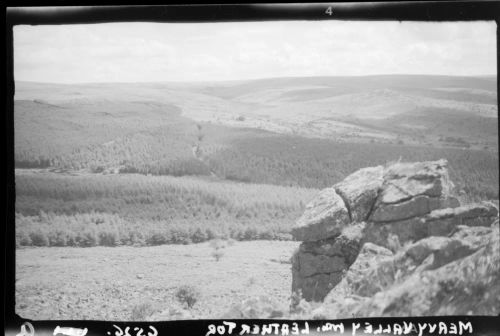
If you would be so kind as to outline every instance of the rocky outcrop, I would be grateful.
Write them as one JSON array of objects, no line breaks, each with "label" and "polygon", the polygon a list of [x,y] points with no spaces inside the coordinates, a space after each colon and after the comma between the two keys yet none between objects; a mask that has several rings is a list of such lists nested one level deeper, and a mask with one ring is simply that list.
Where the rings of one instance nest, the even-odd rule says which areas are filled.
[{"label": "rocky outcrop", "polygon": [[[458,239],[467,243],[474,247],[480,247],[486,245],[491,238],[492,231],[490,227],[476,226],[472,227],[464,225],[458,225],[450,237]],[[493,226],[496,224],[494,222]]]},{"label": "rocky outcrop", "polygon": [[347,297],[351,296],[355,293],[362,296],[370,296],[380,290],[380,283],[375,283],[365,276],[373,270],[373,265],[387,261],[391,261],[393,258],[393,254],[389,249],[370,243],[363,244],[363,246],[356,260],[350,267],[341,281],[332,291],[330,291],[324,301],[327,302],[341,302]]},{"label": "rocky outcrop", "polygon": [[[351,266],[341,281],[326,297],[323,301],[328,303],[341,302],[347,297],[351,296],[364,297],[371,297],[397,283],[401,283],[411,276],[417,273],[433,270],[456,260],[469,256],[487,244],[488,240],[483,240],[481,244],[475,244],[452,237],[429,237],[411,244],[394,254],[389,250],[371,243],[365,243],[357,259]],[[493,232],[489,229],[489,235]]]},{"label": "rocky outcrop", "polygon": [[321,191],[315,199],[307,205],[304,213],[298,221],[292,231],[292,235],[298,240],[303,241],[315,241],[338,236],[345,224],[350,222],[349,213],[342,197],[338,195],[334,188],[329,188]]},{"label": "rocky outcrop", "polygon": [[345,228],[340,235],[335,238],[330,238],[314,241],[309,241],[302,243],[292,259],[292,291],[301,293],[302,297],[309,301],[321,301],[328,293],[341,279],[344,271],[355,261],[361,246],[361,242],[364,226],[362,223]]},{"label": "rocky outcrop", "polygon": [[[497,221],[490,227],[470,230],[462,227],[461,233],[450,238],[438,237],[431,237],[416,243],[392,258],[375,260],[371,267],[361,272],[349,270],[340,284],[344,284],[342,288],[332,290],[325,299],[321,308],[324,318],[331,319],[358,317],[379,317],[449,315],[497,315],[500,311],[500,238]],[[459,238],[465,233],[469,240],[463,241]],[[358,284],[369,284],[368,288]],[[477,235],[478,239],[470,239]],[[391,269],[386,265],[395,266]],[[398,276],[392,278],[393,273]]]},{"label": "rocky outcrop", "polygon": [[349,302],[355,305],[398,283],[402,283],[423,272],[433,272],[453,262],[469,257],[491,242],[492,224],[498,217],[498,208],[493,202],[485,202],[461,206],[457,198],[453,197],[453,185],[449,178],[445,159],[431,162],[397,163],[384,167],[380,166],[361,169],[334,186],[324,190],[308,204],[305,212],[291,234],[302,243],[292,259],[292,291],[302,293],[302,297],[308,301],[323,301],[325,305]]},{"label": "rocky outcrop", "polygon": [[379,191],[383,183],[383,174],[384,170],[382,166],[378,166],[361,169],[349,176],[341,182],[335,185],[334,188],[338,195],[342,197],[348,210],[351,221],[358,222],[364,221],[370,214]]},{"label": "rocky outcrop", "polygon": [[425,223],[430,235],[436,236],[447,235],[459,225],[474,226],[490,226],[498,216],[498,207],[493,203],[488,201],[484,201],[479,203],[466,205],[460,207],[440,209],[431,212],[422,219]]}]

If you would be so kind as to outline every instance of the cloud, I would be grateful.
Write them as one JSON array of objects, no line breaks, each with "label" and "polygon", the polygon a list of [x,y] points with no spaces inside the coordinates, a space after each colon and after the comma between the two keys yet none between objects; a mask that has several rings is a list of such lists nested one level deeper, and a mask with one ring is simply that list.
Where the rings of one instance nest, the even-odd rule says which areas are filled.
[{"label": "cloud", "polygon": [[465,75],[496,74],[496,26],[494,22],[456,22],[436,23],[414,22],[282,21],[264,22],[172,24],[152,23],[118,23],[83,25],[39,26],[16,26],[14,30],[14,70],[16,80],[71,83],[90,82],[155,81],[208,81],[293,76],[366,75],[383,73]]}]

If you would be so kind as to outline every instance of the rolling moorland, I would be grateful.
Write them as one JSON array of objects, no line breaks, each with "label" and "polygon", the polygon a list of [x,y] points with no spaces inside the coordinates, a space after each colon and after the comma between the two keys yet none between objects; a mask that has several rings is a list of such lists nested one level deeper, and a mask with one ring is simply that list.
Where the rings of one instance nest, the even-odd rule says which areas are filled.
[{"label": "rolling moorland", "polygon": [[[112,259],[116,267],[106,273],[111,278],[126,272],[141,287],[146,270],[130,269],[130,263],[121,262],[121,253],[136,255],[132,247],[142,246],[155,255],[177,258],[183,247],[165,244],[190,244],[177,265],[160,265],[152,276],[161,278],[168,268],[191,262],[190,255],[207,266],[203,274],[190,271],[180,277],[196,285],[201,276],[225,274],[224,283],[241,283],[222,271],[222,263],[231,269],[245,251],[264,251],[265,256],[257,263],[277,263],[282,273],[271,272],[268,277],[248,273],[246,281],[259,289],[241,297],[242,287],[228,286],[227,291],[210,285],[194,309],[193,316],[218,316],[221,300],[231,298],[235,301],[257,294],[286,297],[290,286],[283,290],[268,285],[280,277],[285,284],[290,282],[288,257],[297,244],[290,235],[291,227],[320,189],[331,186],[360,168],[397,161],[448,160],[451,180],[455,183],[454,194],[464,203],[499,198],[498,126],[496,77],[395,76],[370,76],[366,77],[283,78],[235,82],[194,83],[123,83],[70,85],[17,82],[15,100],[16,227],[18,294],[16,309],[24,316],[37,317],[37,311],[47,311],[47,318],[146,318],[137,312],[138,298],[124,308],[125,288],[132,282],[125,280],[116,302],[110,302],[101,315],[91,307],[106,305],[96,296],[86,301],[72,302],[68,292],[83,297],[104,278],[72,288],[62,286],[45,293],[48,285],[37,284],[22,275],[42,269],[32,263],[34,251],[53,263],[54,272],[62,273],[70,253],[79,263],[90,252],[89,260]],[[171,284],[167,292],[159,290],[165,285],[146,276],[161,311],[172,302],[176,279],[164,279]],[[204,242],[230,238],[240,242],[221,250]],[[79,252],[70,247],[106,246]],[[47,305],[65,308],[48,312]],[[246,240],[263,240],[267,242],[241,242]],[[263,282],[256,287],[253,277]],[[211,260],[207,265],[201,257]]]},{"label": "rolling moorland", "polygon": [[[333,185],[357,169],[398,160],[413,161],[448,159],[457,195],[466,201],[498,198],[498,143],[496,85],[494,78],[472,78],[433,76],[372,76],[368,77],[283,78],[241,82],[206,83],[87,84],[69,85],[20,82],[16,84],[15,115],[16,211],[18,218],[18,245],[117,245],[132,241],[121,236],[129,236],[136,226],[148,228],[136,242],[149,244],[198,242],[212,238],[215,232],[238,239],[287,239],[288,229],[317,190]],[[101,223],[87,243],[77,243],[72,237],[82,230],[76,228],[81,221],[80,215],[103,217],[85,222]],[[59,239],[62,228],[51,225],[47,217],[59,219],[70,233]],[[247,193],[269,195],[260,204],[254,204]],[[112,239],[98,239],[99,234],[107,237],[110,230],[121,232]],[[177,227],[183,238],[172,238],[171,227]],[[167,230],[161,239],[153,228]],[[232,191],[240,194],[237,206]]]}]

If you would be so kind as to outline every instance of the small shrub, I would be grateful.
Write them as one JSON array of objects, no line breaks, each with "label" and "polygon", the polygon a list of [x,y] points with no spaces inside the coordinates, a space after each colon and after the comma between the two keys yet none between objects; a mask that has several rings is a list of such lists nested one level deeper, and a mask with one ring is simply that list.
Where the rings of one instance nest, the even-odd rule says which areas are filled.
[{"label": "small shrub", "polygon": [[89,230],[77,235],[76,239],[78,246],[85,247],[92,247],[97,245],[98,241],[97,236],[94,231]]},{"label": "small shrub", "polygon": [[44,232],[40,231],[38,231],[30,233],[30,238],[33,246],[49,246],[49,241],[47,236]]},{"label": "small shrub", "polygon": [[216,238],[217,237],[217,233],[211,228],[207,228],[206,232],[207,238],[207,240],[212,240]]},{"label": "small shrub", "polygon": [[25,232],[20,232],[16,233],[16,246],[33,246],[32,241],[30,237],[30,235]]},{"label": "small shrub", "polygon": [[224,250],[227,245],[228,245],[228,241],[227,240],[219,239],[215,239],[210,241],[210,245],[213,249],[212,253],[210,254],[216,259],[214,260],[219,261],[221,259],[224,254]]},{"label": "small shrub", "polygon": [[225,252],[221,249],[218,249],[214,250],[211,254],[215,259],[216,261],[218,261],[223,257],[224,253]]},{"label": "small shrub", "polygon": [[101,173],[105,171],[105,167],[101,166],[93,166],[95,167],[91,167],[92,174],[93,173]]},{"label": "small shrub", "polygon": [[131,320],[134,321],[144,321],[154,313],[153,305],[149,302],[145,302],[143,303],[137,304],[133,306],[131,314]]},{"label": "small shrub", "polygon": [[397,235],[390,233],[387,238],[387,247],[393,252],[395,252],[399,251],[402,247],[402,246]]},{"label": "small shrub", "polygon": [[208,240],[208,236],[206,231],[204,231],[199,228],[197,228],[193,233],[191,237],[191,239],[193,243],[199,243]]},{"label": "small shrub", "polygon": [[250,227],[245,230],[243,237],[244,240],[252,240],[258,238],[258,234],[257,229],[253,228]]},{"label": "small shrub", "polygon": [[158,314],[155,314],[155,320],[159,319],[160,320],[164,321],[165,320],[183,320],[192,319],[194,318],[192,314],[189,310],[183,308],[177,307],[172,307]]},{"label": "small shrub", "polygon": [[149,245],[161,245],[169,243],[167,238],[164,234],[159,232],[156,232],[146,239],[146,243]]},{"label": "small shrub", "polygon": [[48,237],[50,246],[66,246],[67,244],[67,236],[65,232],[59,231],[55,231],[57,232],[53,232],[49,233]]},{"label": "small shrub", "polygon": [[189,232],[179,229],[175,229],[171,230],[171,235],[170,242],[174,244],[184,244],[184,245],[192,243],[191,237],[189,236]]},{"label": "small shrub", "polygon": [[321,307],[322,303],[318,302],[309,302],[304,299],[302,295],[302,291],[300,290],[293,292],[290,298],[290,317],[294,319],[326,319],[325,312],[321,311]]},{"label": "small shrub", "polygon": [[258,296],[260,297],[251,298],[234,305],[231,308],[225,315],[225,317],[235,319],[272,319],[281,318],[285,317],[288,313],[286,308],[281,304],[273,299],[267,296]]},{"label": "small shrub", "polygon": [[118,245],[119,241],[118,233],[115,231],[102,231],[98,233],[99,241],[99,245],[104,246],[114,246]]},{"label": "small shrub", "polygon": [[290,297],[290,312],[293,314],[302,314],[306,313],[309,309],[309,303],[303,299],[302,292],[303,291],[299,289],[299,290],[293,292]]},{"label": "small shrub", "polygon": [[275,236],[275,234],[271,231],[266,230],[262,230],[262,231],[258,233],[258,239],[263,240],[274,240]]},{"label": "small shrub", "polygon": [[128,238],[127,243],[132,245],[135,246],[144,246],[146,245],[146,241],[144,238],[144,237],[141,232],[133,231],[129,233],[129,237]]},{"label": "small shrub", "polygon": [[279,232],[275,234],[275,240],[284,241],[291,241],[293,240],[293,236],[289,233]]},{"label": "small shrub", "polygon": [[71,231],[70,230],[67,234],[67,238],[66,242],[67,246],[71,246],[73,247],[78,245],[78,242],[77,242],[75,233]]},{"label": "small shrub", "polygon": [[256,278],[252,276],[252,277],[249,278],[248,281],[247,285],[250,286],[252,286],[256,284],[257,283],[257,279]]},{"label": "small shrub", "polygon": [[187,306],[190,310],[193,307],[198,300],[200,296],[199,292],[195,287],[187,285],[185,285],[178,288],[175,293],[175,296],[180,303]]}]

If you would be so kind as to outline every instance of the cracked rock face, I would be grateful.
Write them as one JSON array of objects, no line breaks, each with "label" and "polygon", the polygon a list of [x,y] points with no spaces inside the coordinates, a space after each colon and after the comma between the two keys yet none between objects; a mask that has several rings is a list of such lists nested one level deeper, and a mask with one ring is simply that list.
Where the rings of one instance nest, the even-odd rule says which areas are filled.
[{"label": "cracked rock face", "polygon": [[459,202],[450,195],[453,185],[449,179],[445,159],[431,162],[405,163],[397,163],[387,168],[384,173],[384,181],[381,187],[379,196],[376,201],[375,208],[369,219],[374,222],[387,222],[404,220],[425,215],[434,210],[448,207],[459,206]]},{"label": "cracked rock face", "polygon": [[297,222],[295,227],[292,230],[292,234],[296,240],[305,241],[315,241],[337,236],[339,235],[346,223],[350,223],[349,213],[342,197],[338,195],[334,188],[328,188],[321,191],[316,198],[307,204],[305,212]]},{"label": "cracked rock face", "polygon": [[379,191],[383,183],[383,174],[384,170],[382,166],[378,166],[361,169],[350,175],[341,182],[335,185],[334,188],[344,201],[350,214],[350,220],[356,222],[366,221],[371,212]]},{"label": "cracked rock face", "polygon": [[[303,241],[293,258],[292,267],[293,276],[292,291],[301,291],[303,298],[309,301],[322,301],[331,290],[335,288],[333,296],[343,292],[342,285],[346,280],[346,274],[359,274],[356,270],[366,266],[367,260],[378,259],[386,259],[392,251],[400,250],[404,244],[419,242],[408,251],[408,255],[413,255],[420,257],[416,265],[433,268],[449,262],[449,253],[459,255],[472,253],[475,242],[464,242],[457,238],[443,238],[453,234],[476,238],[480,230],[472,232],[463,228],[455,232],[460,225],[475,226],[489,226],[498,216],[498,207],[490,202],[461,206],[456,198],[452,196],[453,184],[449,179],[446,159],[437,161],[409,163],[396,163],[385,168],[381,166],[360,169],[332,187],[325,189],[310,203],[292,231],[293,238]],[[367,293],[375,291],[367,284],[363,285]],[[424,239],[432,236],[441,236],[441,238]],[[367,247],[359,254],[363,246]]]},{"label": "cracked rock face", "polygon": [[357,259],[340,282],[327,296],[322,307],[328,319],[351,318],[353,313],[357,316],[397,316],[438,315],[446,312],[458,315],[470,312],[477,314],[497,315],[498,309],[498,294],[500,290],[499,275],[499,236],[498,217],[491,226],[484,227],[460,225],[450,237],[428,237],[403,248],[393,256],[387,251],[370,243],[365,244]]},{"label": "cracked rock face", "polygon": [[309,301],[321,301],[336,284],[342,279],[343,272],[356,260],[360,247],[364,224],[358,224],[345,229],[338,237],[309,242],[303,242],[292,258],[292,292],[301,292],[303,298]]},{"label": "cracked rock face", "polygon": [[457,225],[478,226],[488,226],[492,224],[498,216],[498,208],[494,203],[487,201],[483,201],[483,202],[471,204],[459,207],[441,209],[433,211],[424,217],[424,221],[435,226],[444,226],[452,222],[454,223],[453,227]]},{"label": "cracked rock face", "polygon": [[[375,265],[383,261],[390,261],[394,254],[389,250],[383,247],[370,243],[365,243],[362,248],[356,260],[350,267],[341,281],[333,290],[328,293],[327,297],[325,297],[324,302],[332,303],[337,302],[342,302],[346,297],[356,293],[356,295],[366,296],[370,296],[379,291],[378,284],[372,281],[366,276]],[[362,280],[366,278],[366,282]]]}]

